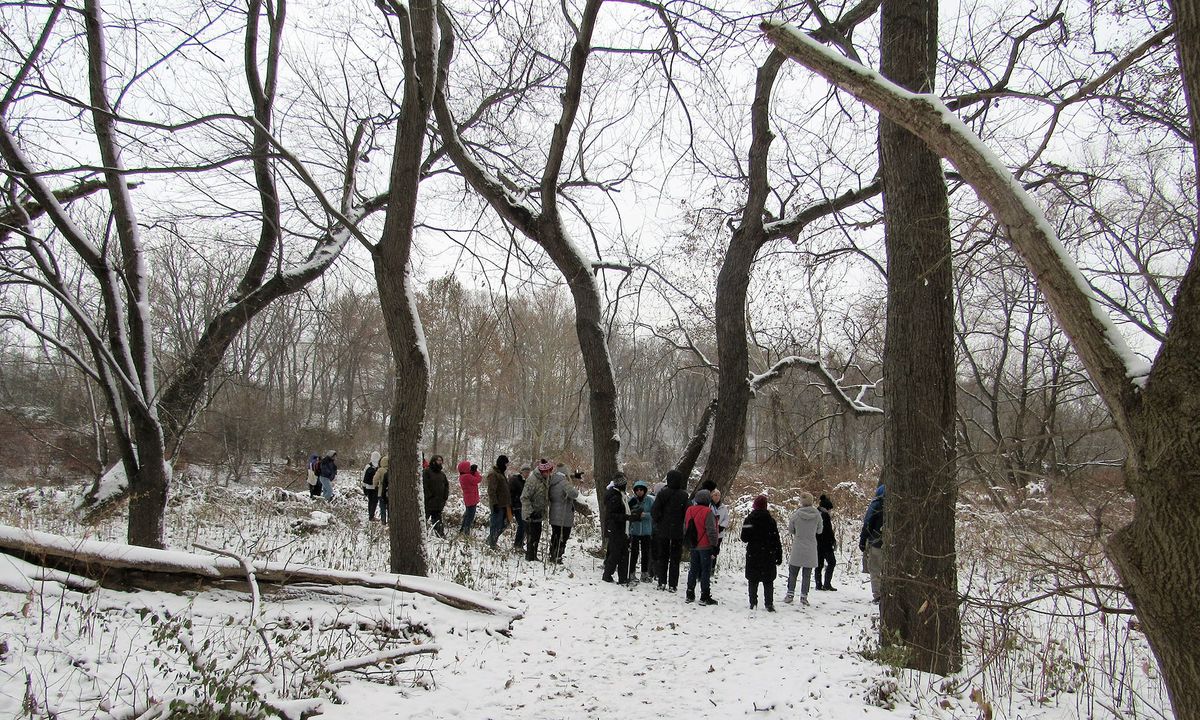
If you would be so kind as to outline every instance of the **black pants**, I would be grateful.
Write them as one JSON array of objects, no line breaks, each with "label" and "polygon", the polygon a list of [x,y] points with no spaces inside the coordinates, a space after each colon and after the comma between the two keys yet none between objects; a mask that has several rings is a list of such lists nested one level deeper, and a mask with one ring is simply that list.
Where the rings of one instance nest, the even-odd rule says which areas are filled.
[{"label": "black pants", "polygon": [[320,497],[321,493],[321,487],[319,481],[317,483],[308,486],[310,497]]},{"label": "black pants", "polygon": [[603,578],[611,581],[615,569],[617,573],[619,583],[628,583],[628,560],[629,540],[624,531],[620,532],[610,532],[604,565]]},{"label": "black pants", "polygon": [[[374,520],[379,499],[377,490],[373,488],[364,488],[363,489],[368,505],[368,514],[369,520]],[[383,512],[386,516],[386,511]]]},{"label": "black pants", "polygon": [[[833,546],[822,547],[818,545],[818,561],[815,576],[817,590],[829,586],[836,564],[836,560]],[[821,574],[824,569],[824,575]]]},{"label": "black pants", "polygon": [[378,505],[380,521],[386,523],[388,518],[388,499],[386,494],[380,494],[378,498]]},{"label": "black pants", "polygon": [[512,506],[514,520],[516,525],[516,531],[514,541],[514,547],[520,549],[525,549],[526,522],[522,513],[522,508],[520,504]]},{"label": "black pants", "polygon": [[562,526],[552,525],[549,554],[550,562],[561,563],[566,543],[570,536],[572,528],[567,526]]},{"label": "black pants", "polygon": [[542,524],[541,520],[536,521],[530,520],[525,524],[527,525],[526,548],[525,558],[530,561],[534,561],[538,560],[538,553],[542,529]]},{"label": "black pants", "polygon": [[673,589],[677,587],[679,578],[682,542],[679,538],[665,538],[661,537],[656,539],[657,543],[654,558],[658,583]]},{"label": "black pants", "polygon": [[[765,605],[767,608],[773,607],[773,580],[761,581],[763,588],[763,594]],[[757,587],[760,581],[748,581],[749,600],[751,607],[756,607],[758,600]]]},{"label": "black pants", "polygon": [[442,516],[442,511],[433,512],[432,510],[426,509],[426,519],[432,526],[436,534],[440,537],[445,537],[445,531]]},{"label": "black pants", "polygon": [[632,535],[630,541],[628,571],[630,577],[636,577],[639,555],[641,560],[641,572],[648,575],[650,571],[652,559],[651,546],[651,537],[647,535]]}]

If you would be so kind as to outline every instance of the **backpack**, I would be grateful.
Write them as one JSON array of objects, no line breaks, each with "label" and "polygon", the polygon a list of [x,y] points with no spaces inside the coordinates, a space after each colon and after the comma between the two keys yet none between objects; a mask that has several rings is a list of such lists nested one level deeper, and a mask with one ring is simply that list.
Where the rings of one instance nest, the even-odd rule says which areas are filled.
[{"label": "backpack", "polygon": [[698,543],[698,531],[695,524],[694,519],[689,519],[686,524],[684,535],[684,542],[689,546],[694,548]]}]

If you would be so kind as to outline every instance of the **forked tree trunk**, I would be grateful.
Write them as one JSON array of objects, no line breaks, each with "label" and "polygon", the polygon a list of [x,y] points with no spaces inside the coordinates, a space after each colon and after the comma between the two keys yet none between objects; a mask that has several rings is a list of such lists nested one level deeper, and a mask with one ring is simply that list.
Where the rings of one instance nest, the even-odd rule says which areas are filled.
[{"label": "forked tree trunk", "polygon": [[[905,648],[905,666],[946,676],[961,669],[961,636],[958,610],[955,541],[955,390],[953,296],[948,200],[940,160],[919,138],[889,120],[881,119],[879,141],[888,274],[884,369],[887,397],[882,482],[886,484],[883,594],[881,600],[881,643]],[[937,11],[936,0],[882,0],[881,71],[884,76],[913,91],[930,92],[934,86]]]}]

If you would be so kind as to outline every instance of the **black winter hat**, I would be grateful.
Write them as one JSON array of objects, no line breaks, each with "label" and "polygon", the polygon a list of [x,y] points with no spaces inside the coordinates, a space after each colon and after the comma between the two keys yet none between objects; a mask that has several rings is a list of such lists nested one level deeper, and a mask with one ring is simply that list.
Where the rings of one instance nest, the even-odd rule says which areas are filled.
[{"label": "black winter hat", "polygon": [[833,504],[829,498],[825,495],[821,494],[818,502],[818,506],[828,510],[833,508]]},{"label": "black winter hat", "polygon": [[617,472],[614,476],[613,481],[613,485],[618,488],[622,488],[626,487],[627,483],[627,479],[623,472]]},{"label": "black winter hat", "polygon": [[506,468],[509,463],[509,459],[506,455],[502,454],[497,458],[495,463],[496,467],[502,469]]},{"label": "black winter hat", "polygon": [[667,472],[666,477],[667,486],[673,489],[683,489],[686,479],[680,471],[673,469]]}]

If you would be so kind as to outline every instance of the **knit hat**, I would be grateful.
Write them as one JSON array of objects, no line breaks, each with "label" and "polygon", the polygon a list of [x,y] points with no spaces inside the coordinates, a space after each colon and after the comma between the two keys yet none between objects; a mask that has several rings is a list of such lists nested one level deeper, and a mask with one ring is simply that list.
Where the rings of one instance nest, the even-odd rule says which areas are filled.
[{"label": "knit hat", "polygon": [[612,483],[615,488],[622,488],[626,487],[627,483],[627,479],[623,472],[617,472],[613,478]]},{"label": "knit hat", "polygon": [[506,468],[509,463],[509,459],[506,455],[501,454],[497,458],[495,462],[495,466],[502,471]]},{"label": "knit hat", "polygon": [[700,489],[695,496],[695,503],[698,505],[711,505],[711,494],[709,490],[705,489]]},{"label": "knit hat", "polygon": [[523,471],[529,471],[532,469],[530,464],[526,463],[521,466],[520,470]]},{"label": "knit hat", "polygon": [[829,498],[825,494],[821,494],[818,502],[818,506],[827,510],[833,509],[833,504]]},{"label": "knit hat", "polygon": [[555,467],[554,463],[546,459],[542,459],[537,466],[537,468],[540,474],[547,476],[554,471]]},{"label": "knit hat", "polygon": [[753,501],[752,508],[755,510],[765,510],[768,506],[768,497],[764,494],[759,494]]}]

